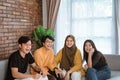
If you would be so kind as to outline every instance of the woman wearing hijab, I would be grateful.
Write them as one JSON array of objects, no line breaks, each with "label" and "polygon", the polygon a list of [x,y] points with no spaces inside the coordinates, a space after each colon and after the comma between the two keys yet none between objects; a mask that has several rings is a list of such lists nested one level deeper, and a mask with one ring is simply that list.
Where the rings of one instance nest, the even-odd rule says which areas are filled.
[{"label": "woman wearing hijab", "polygon": [[[64,47],[59,51],[55,57],[55,66],[56,66],[55,70],[57,78],[58,78],[59,75],[60,78],[56,80],[63,80],[61,79],[68,80],[81,80],[81,77],[85,75],[85,73],[82,66],[82,58],[80,50],[76,47],[75,41],[75,37],[72,35],[68,35],[65,40]],[[59,65],[57,64],[60,64],[60,68],[56,67]]]}]

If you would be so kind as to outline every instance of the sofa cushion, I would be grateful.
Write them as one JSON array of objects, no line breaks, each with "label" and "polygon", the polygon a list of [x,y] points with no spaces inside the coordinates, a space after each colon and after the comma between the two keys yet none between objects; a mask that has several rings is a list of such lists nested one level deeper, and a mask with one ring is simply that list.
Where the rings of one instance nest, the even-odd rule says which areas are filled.
[{"label": "sofa cushion", "polygon": [[111,77],[115,77],[120,76],[120,71],[111,71]]}]

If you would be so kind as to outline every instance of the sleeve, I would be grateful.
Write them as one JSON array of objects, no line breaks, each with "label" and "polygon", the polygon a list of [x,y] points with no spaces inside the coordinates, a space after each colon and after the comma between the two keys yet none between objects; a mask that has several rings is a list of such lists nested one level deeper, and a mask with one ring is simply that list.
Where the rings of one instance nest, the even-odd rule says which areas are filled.
[{"label": "sleeve", "polygon": [[9,59],[10,68],[11,67],[18,67],[19,63],[18,58],[16,55],[11,55]]},{"label": "sleeve", "polygon": [[29,59],[29,64],[33,64],[34,63],[34,59],[32,55],[33,54],[28,53]]},{"label": "sleeve", "polygon": [[58,65],[61,61],[62,55],[62,50],[61,50],[55,55],[54,62],[55,67],[58,67]]},{"label": "sleeve", "polygon": [[97,54],[93,55],[92,64],[93,67],[97,64],[102,56],[101,53],[95,53]]},{"label": "sleeve", "polygon": [[[38,55],[38,51],[36,50],[33,55],[34,60],[35,62],[39,69],[40,67],[41,69],[41,63],[40,65],[41,61],[39,57],[41,55]],[[36,74],[36,73],[32,68],[31,66],[30,71],[31,74]]]},{"label": "sleeve", "polygon": [[80,50],[77,50],[74,60],[74,66],[69,70],[73,71],[71,72],[83,69],[82,64],[82,58]]},{"label": "sleeve", "polygon": [[37,49],[34,53],[34,56],[35,62],[37,65],[37,67],[38,65],[40,69],[42,66],[42,62],[41,57],[43,56],[41,56],[39,51]]},{"label": "sleeve", "polygon": [[51,53],[49,57],[48,68],[53,71],[54,67],[55,69],[54,62],[54,52],[52,50]]}]

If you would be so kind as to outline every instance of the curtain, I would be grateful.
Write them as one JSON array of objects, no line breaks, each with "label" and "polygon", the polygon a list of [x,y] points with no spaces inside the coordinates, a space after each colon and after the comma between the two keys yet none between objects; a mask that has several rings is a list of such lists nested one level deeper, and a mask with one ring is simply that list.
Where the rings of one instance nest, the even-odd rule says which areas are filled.
[{"label": "curtain", "polygon": [[115,28],[115,34],[116,42],[115,40],[116,44],[115,49],[115,53],[119,53],[119,33],[118,35],[119,31],[119,5],[118,0],[116,0],[114,3],[115,7],[114,5],[114,16]]},{"label": "curtain", "polygon": [[[76,44],[81,51],[82,51],[83,47],[82,49],[83,44],[86,39],[91,39],[95,42],[96,46],[98,49],[99,50],[105,54],[120,54],[120,20],[119,22],[120,14],[120,0],[61,0],[60,9],[58,15],[57,26],[55,32],[56,30],[56,53],[64,44],[64,39],[68,34],[72,34],[75,36],[76,40]],[[63,33],[60,33],[61,32]]]},{"label": "curtain", "polygon": [[119,44],[118,42],[119,46],[118,48],[119,50],[118,54],[119,53],[120,55],[120,0],[118,0],[118,6],[119,4],[118,9],[119,9],[118,12],[119,10],[118,15],[118,31],[119,39],[118,37]]},{"label": "curtain", "polygon": [[56,23],[57,16],[59,8],[60,2],[62,0],[46,0],[46,4],[47,8],[46,6],[47,10],[47,28],[52,28],[50,29],[54,30]]}]

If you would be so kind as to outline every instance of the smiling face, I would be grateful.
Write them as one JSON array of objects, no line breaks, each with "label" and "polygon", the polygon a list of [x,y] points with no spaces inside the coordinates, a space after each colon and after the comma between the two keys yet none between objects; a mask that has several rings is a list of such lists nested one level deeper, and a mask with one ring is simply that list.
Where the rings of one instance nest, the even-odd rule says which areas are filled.
[{"label": "smiling face", "polygon": [[73,46],[74,44],[74,40],[70,37],[69,36],[66,40],[66,42],[65,42],[67,47],[69,48]]},{"label": "smiling face", "polygon": [[86,42],[85,45],[85,50],[88,54],[92,48],[93,48],[90,42]]},{"label": "smiling face", "polygon": [[46,38],[45,42],[43,44],[44,47],[49,50],[53,48],[53,40],[52,40],[48,38]]},{"label": "smiling face", "polygon": [[25,54],[29,53],[31,49],[31,41],[29,39],[29,41],[25,43],[19,44],[20,51]]}]

